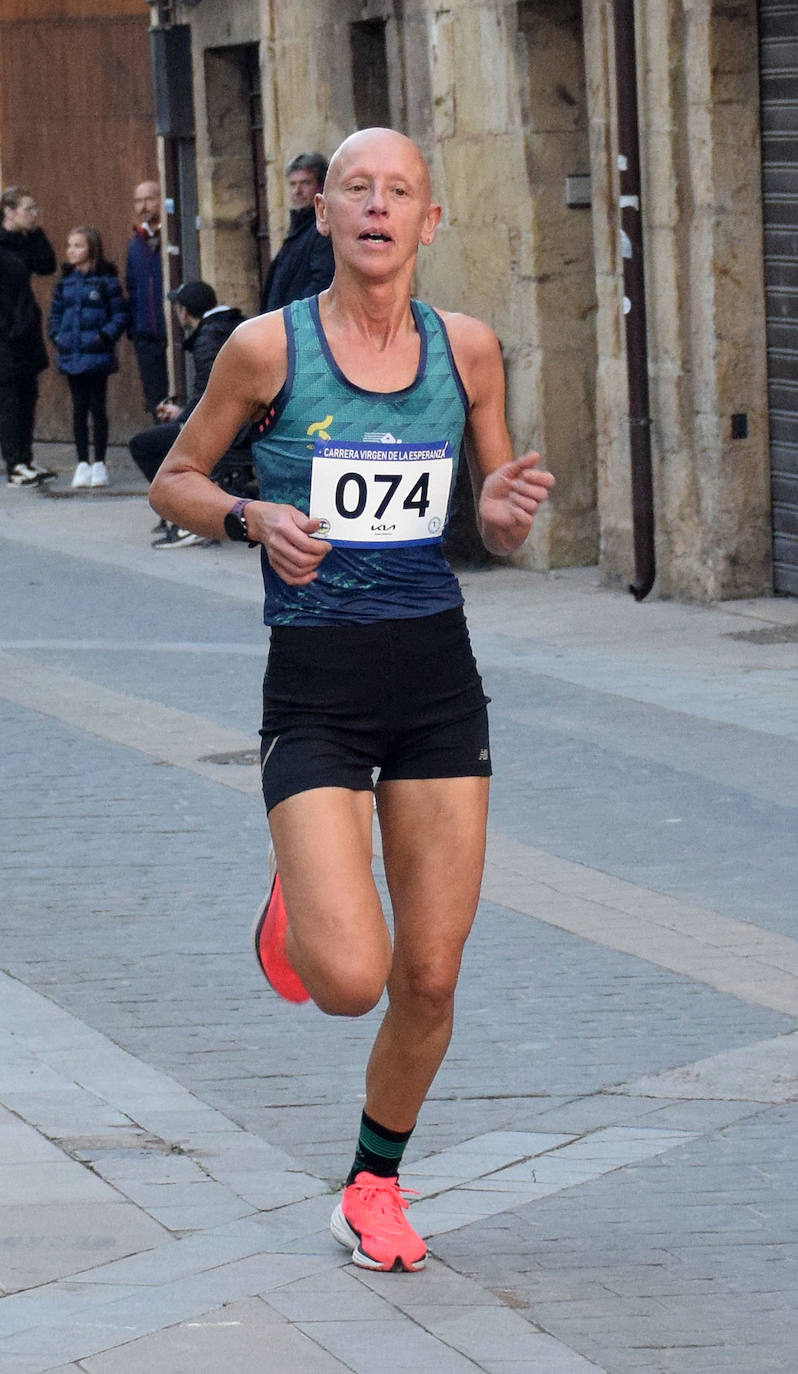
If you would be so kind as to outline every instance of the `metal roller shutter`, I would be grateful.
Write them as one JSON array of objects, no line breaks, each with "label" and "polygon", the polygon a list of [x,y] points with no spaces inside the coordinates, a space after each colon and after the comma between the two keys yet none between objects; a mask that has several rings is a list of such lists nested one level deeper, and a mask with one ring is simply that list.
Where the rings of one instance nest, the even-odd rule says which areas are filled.
[{"label": "metal roller shutter", "polygon": [[765,263],[773,520],[774,591],[798,595],[798,0],[759,0]]}]

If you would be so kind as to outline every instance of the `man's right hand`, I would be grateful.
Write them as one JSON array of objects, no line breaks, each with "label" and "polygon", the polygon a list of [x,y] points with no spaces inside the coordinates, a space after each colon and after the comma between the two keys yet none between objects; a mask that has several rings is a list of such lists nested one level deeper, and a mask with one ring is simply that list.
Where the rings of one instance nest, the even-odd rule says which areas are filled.
[{"label": "man's right hand", "polygon": [[181,412],[181,407],[167,399],[159,402],[155,409],[155,414],[158,420],[163,421],[172,421],[176,420]]},{"label": "man's right hand", "polygon": [[316,569],[332,547],[329,542],[311,537],[319,529],[320,521],[309,517],[291,505],[280,505],[269,502],[253,501],[247,505],[246,516],[249,538],[265,546],[271,567],[287,585],[307,585],[316,578]]}]

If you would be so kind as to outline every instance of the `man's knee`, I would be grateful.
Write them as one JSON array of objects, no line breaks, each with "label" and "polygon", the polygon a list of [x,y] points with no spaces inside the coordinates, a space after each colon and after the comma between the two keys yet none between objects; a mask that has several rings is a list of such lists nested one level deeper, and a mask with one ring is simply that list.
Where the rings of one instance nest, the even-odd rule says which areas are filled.
[{"label": "man's knee", "polygon": [[180,431],[180,425],[176,423],[169,423],[151,427],[133,435],[128,442],[130,453],[139,468],[148,481],[152,481]]},{"label": "man's knee", "polygon": [[128,445],[131,455],[138,464],[147,452],[147,437],[150,431],[145,430],[135,434],[129,439]]},{"label": "man's knee", "polygon": [[323,957],[309,957],[298,954],[297,965],[306,986],[317,1006],[327,1015],[347,1017],[359,1017],[368,1013],[376,1006],[383,994],[390,969],[390,947],[386,951],[374,948],[354,953],[350,950],[331,956],[328,950]]},{"label": "man's knee", "polygon": [[352,975],[351,971],[340,977],[327,971],[320,982],[318,990],[314,992],[311,978],[309,990],[319,1009],[327,1015],[356,1018],[367,1014],[377,1005],[385,988],[385,979],[372,971],[365,971],[361,974]]},{"label": "man's knee", "polygon": [[297,967],[314,1001],[328,1015],[358,1017],[365,1015],[376,1006],[384,992],[391,968],[392,950],[389,934],[380,914],[379,921],[364,921],[342,932],[338,940],[331,940],[302,947],[301,941],[296,945]]},{"label": "man's knee", "polygon": [[428,959],[416,961],[395,961],[391,981],[391,997],[394,1002],[402,1000],[413,1006],[413,1015],[431,1023],[446,1020],[452,1016],[460,965],[459,958],[444,957],[439,959]]}]

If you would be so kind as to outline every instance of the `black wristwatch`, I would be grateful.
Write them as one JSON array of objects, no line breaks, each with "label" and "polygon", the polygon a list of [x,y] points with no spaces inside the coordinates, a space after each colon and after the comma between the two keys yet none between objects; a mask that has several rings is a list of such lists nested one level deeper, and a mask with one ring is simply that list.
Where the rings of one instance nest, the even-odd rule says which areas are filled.
[{"label": "black wristwatch", "polygon": [[224,528],[229,540],[237,542],[246,542],[249,538],[244,512],[244,508],[250,503],[250,499],[239,499],[233,506],[224,518]]}]

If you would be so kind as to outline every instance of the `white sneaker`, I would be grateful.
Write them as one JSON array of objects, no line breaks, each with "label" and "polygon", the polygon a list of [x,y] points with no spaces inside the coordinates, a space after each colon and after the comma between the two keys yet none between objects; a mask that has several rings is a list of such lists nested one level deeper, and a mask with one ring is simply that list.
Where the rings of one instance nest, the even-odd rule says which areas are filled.
[{"label": "white sneaker", "polygon": [[94,462],[91,467],[90,484],[93,487],[105,486],[109,484],[109,474],[105,463],[101,461],[99,462]]},{"label": "white sneaker", "polygon": [[213,542],[204,537],[177,526],[171,526],[165,536],[152,542],[152,548],[157,549],[164,549],[203,545]]},{"label": "white sneaker", "polygon": [[8,483],[13,486],[38,486],[42,480],[40,474],[30,465],[26,463],[19,463],[8,474]]},{"label": "white sneaker", "polygon": [[92,471],[91,465],[88,462],[82,461],[78,463],[72,478],[71,487],[76,488],[87,487],[91,485]]}]

